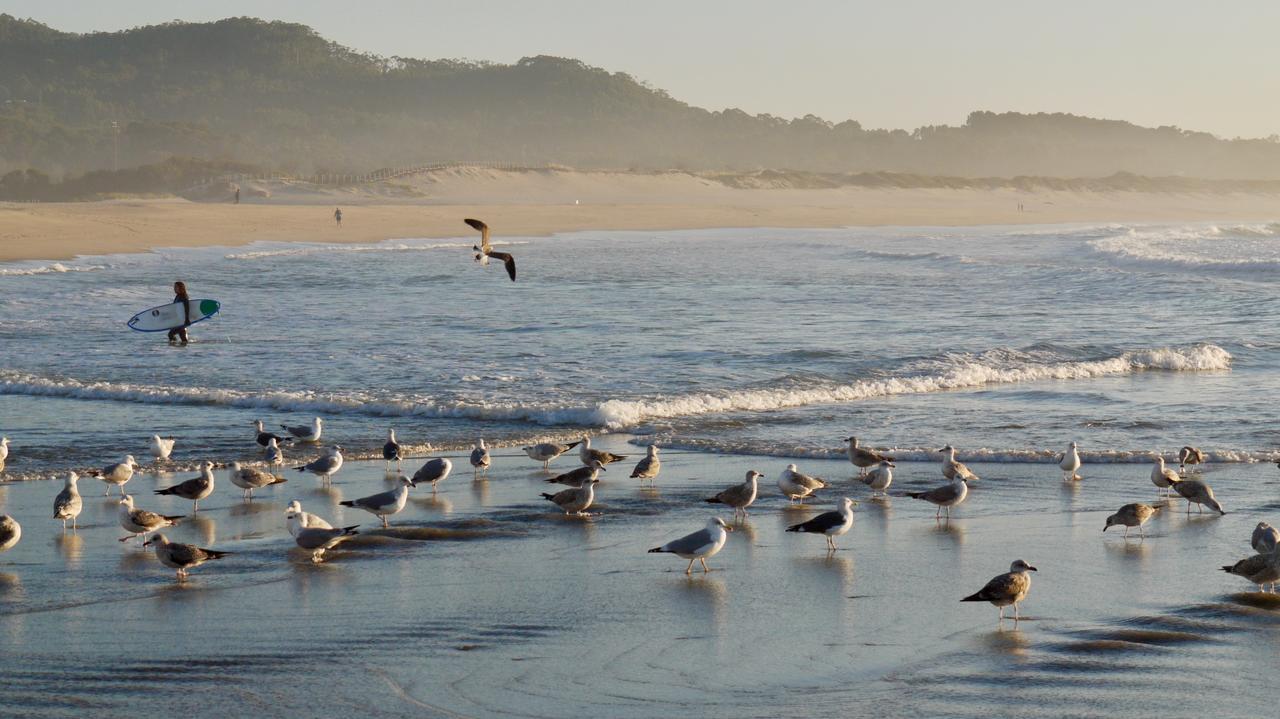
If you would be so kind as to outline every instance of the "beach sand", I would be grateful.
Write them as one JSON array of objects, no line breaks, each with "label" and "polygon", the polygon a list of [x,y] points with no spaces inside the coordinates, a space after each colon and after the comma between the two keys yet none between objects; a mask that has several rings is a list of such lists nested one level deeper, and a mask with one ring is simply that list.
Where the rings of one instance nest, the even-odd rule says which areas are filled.
[{"label": "beach sand", "polygon": [[[801,467],[835,483],[806,508],[790,508],[773,485],[785,459],[669,452],[653,489],[625,477],[641,449],[618,435],[599,438],[602,447],[633,456],[606,476],[591,520],[563,517],[537,495],[550,489],[539,466],[511,449],[498,449],[489,481],[475,482],[463,458],[436,494],[420,486],[387,531],[371,516],[336,503],[388,488],[381,462],[348,462],[329,489],[297,471],[247,504],[219,468],[216,492],[170,538],[234,553],[198,569],[182,584],[147,551],[118,541],[117,504],[94,479],[80,481],[86,504],[79,532],[64,534],[47,510],[61,483],[29,482],[0,486],[0,510],[23,518],[23,542],[0,558],[0,639],[4,645],[0,705],[25,716],[65,717],[128,712],[141,700],[152,714],[313,716],[320,713],[390,716],[982,716],[1115,716],[1138,701],[1148,712],[1196,715],[1229,704],[1231,716],[1262,715],[1271,705],[1278,602],[1217,568],[1247,555],[1253,516],[1267,501],[1251,495],[1276,471],[1268,465],[1209,466],[1207,474],[1232,514],[1185,516],[1179,499],[1148,525],[1146,541],[1101,532],[1105,516],[1125,501],[1157,501],[1144,465],[1085,465],[1083,482],[1065,486],[1053,464],[973,464],[983,478],[949,524],[935,521],[933,507],[900,494],[941,483],[938,463],[900,463],[890,500],[871,500],[844,460],[804,460]],[[720,508],[700,500],[739,480],[749,467],[765,473],[758,502],[705,574],[684,575],[684,560],[645,551],[699,527]],[[360,524],[363,533],[320,565],[310,564],[285,531],[282,511],[292,498],[339,525]],[[1017,557],[1039,566],[1020,624],[998,624],[994,606],[960,602]],[[860,500],[853,528],[828,555],[821,537],[783,532],[833,505],[844,494]],[[146,473],[126,485],[141,506],[169,514],[190,514],[190,503],[151,493],[184,477]],[[576,465],[566,456],[553,469]]]},{"label": "beach sand", "polygon": [[[1260,194],[1202,194],[941,189],[736,189],[688,174],[648,175],[617,173],[515,173],[486,171],[450,173],[399,186],[318,192],[299,187],[274,187],[270,197],[247,197],[242,205],[176,199],[26,204],[0,203],[0,262],[27,259],[62,260],[81,255],[139,252],[158,247],[237,246],[259,241],[290,242],[372,242],[397,238],[470,237],[460,219],[475,215],[488,221],[496,236],[540,235],[583,230],[649,230],[733,227],[822,227],[886,225],[939,226],[1052,223],[1205,221],[1229,218],[1269,220],[1280,214],[1280,196]],[[334,226],[333,207],[344,208],[343,227]]]}]

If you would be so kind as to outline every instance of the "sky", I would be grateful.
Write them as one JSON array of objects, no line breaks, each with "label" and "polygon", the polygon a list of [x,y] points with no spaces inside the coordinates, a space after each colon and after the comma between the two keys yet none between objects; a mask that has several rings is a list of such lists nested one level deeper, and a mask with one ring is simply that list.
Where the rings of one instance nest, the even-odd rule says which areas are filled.
[{"label": "sky", "polygon": [[243,15],[303,23],[341,44],[382,55],[509,62],[539,54],[572,57],[608,70],[626,72],[688,103],[711,109],[735,108],[787,117],[814,114],[835,122],[853,118],[871,129],[962,123],[970,110],[1060,112],[1125,120],[1147,126],[1172,125],[1229,137],[1262,137],[1280,133],[1280,45],[1273,37],[1280,24],[1280,2],[1251,0],[1215,3],[1180,0],[1037,1],[809,0],[437,0],[297,0],[194,2],[179,0],[114,0],[98,4],[77,0],[0,0],[0,11],[72,32],[111,31],[172,20],[203,21]]}]

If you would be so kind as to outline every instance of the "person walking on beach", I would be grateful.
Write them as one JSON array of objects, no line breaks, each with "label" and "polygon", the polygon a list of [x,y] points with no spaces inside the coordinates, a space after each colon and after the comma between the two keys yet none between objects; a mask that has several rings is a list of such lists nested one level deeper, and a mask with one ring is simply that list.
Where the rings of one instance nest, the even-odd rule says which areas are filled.
[{"label": "person walking on beach", "polygon": [[335,208],[334,215],[335,222],[338,227],[341,227],[342,221],[342,212],[340,208]]},{"label": "person walking on beach", "polygon": [[235,188],[234,199],[234,204],[240,204],[241,192],[240,188],[238,186]]},{"label": "person walking on beach", "polygon": [[174,303],[182,303],[183,307],[184,323],[182,326],[170,329],[168,333],[168,340],[170,344],[175,344],[180,340],[182,346],[188,345],[189,341],[187,327],[191,324],[189,298],[188,292],[184,282],[180,281],[176,281],[173,287],[175,294]]}]

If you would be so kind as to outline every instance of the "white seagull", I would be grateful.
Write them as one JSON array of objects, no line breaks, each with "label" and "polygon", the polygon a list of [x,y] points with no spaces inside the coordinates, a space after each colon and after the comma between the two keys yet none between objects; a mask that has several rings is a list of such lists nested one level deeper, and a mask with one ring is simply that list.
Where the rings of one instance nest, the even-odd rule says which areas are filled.
[{"label": "white seagull", "polygon": [[284,457],[282,449],[278,445],[276,438],[272,437],[268,441],[263,454],[265,463],[274,468],[281,468],[284,462]]},{"label": "white seagull", "polygon": [[923,492],[907,492],[909,498],[921,499],[934,504],[938,507],[935,517],[940,519],[943,508],[946,510],[948,520],[950,516],[950,509],[964,502],[967,497],[968,491],[966,480],[957,473],[950,484],[939,487]]},{"label": "white seagull", "polygon": [[409,488],[416,486],[413,480],[402,475],[399,479],[395,489],[353,500],[339,502],[340,505],[364,510],[380,518],[384,528],[388,527],[387,517],[399,513],[406,505]]},{"label": "white seagull", "polygon": [[385,471],[390,472],[390,463],[395,460],[397,467],[397,472],[401,469],[403,457],[401,445],[397,442],[394,428],[389,428],[387,435],[387,439],[383,446],[382,455],[386,463]]},{"label": "white seagull", "polygon": [[109,465],[99,470],[90,471],[90,475],[98,478],[107,484],[107,490],[104,496],[110,494],[110,486],[119,486],[121,495],[124,496],[124,486],[132,477],[134,473],[139,467],[133,455],[126,455],[121,462]]},{"label": "white seagull", "polygon": [[53,518],[62,520],[63,528],[65,532],[68,518],[72,523],[72,530],[77,528],[76,519],[83,510],[83,500],[78,490],[77,483],[79,476],[74,471],[69,473],[65,481],[64,487],[55,498],[53,509]]},{"label": "white seagull", "polygon": [[487,476],[488,469],[491,464],[491,457],[483,438],[479,438],[475,447],[472,451],[469,458],[470,463],[473,467],[473,475],[477,475],[482,472]]},{"label": "white seagull", "polygon": [[430,483],[434,494],[439,482],[444,481],[451,472],[452,464],[448,458],[433,458],[424,463],[415,473],[412,479],[414,484]]},{"label": "white seagull", "polygon": [[319,442],[323,429],[323,422],[321,418],[315,417],[310,425],[288,426],[283,424],[279,425],[288,433],[299,441],[310,443],[314,443]]},{"label": "white seagull", "polygon": [[176,441],[176,437],[162,437],[157,434],[153,434],[151,438],[150,448],[153,455],[157,461],[167,461],[170,457]]},{"label": "white seagull", "polygon": [[878,493],[887,496],[887,489],[891,484],[893,479],[892,470],[896,465],[887,460],[881,462],[865,476],[859,479],[873,490],[872,496]]},{"label": "white seagull", "polygon": [[296,538],[298,531],[304,528],[312,527],[316,528],[329,529],[333,528],[331,524],[317,515],[303,511],[300,502],[296,500],[292,500],[285,510],[286,525],[290,534]]},{"label": "white seagull", "polygon": [[20,541],[22,533],[20,524],[12,517],[8,515],[0,515],[0,554],[12,548]]},{"label": "white seagull", "polygon": [[326,450],[324,455],[304,465],[293,468],[298,471],[309,472],[321,478],[323,482],[329,482],[332,476],[338,472],[342,466],[344,461],[340,446],[336,445]]},{"label": "white seagull", "polygon": [[943,460],[942,465],[942,473],[945,478],[950,479],[955,479],[957,475],[961,477],[966,481],[974,481],[980,479],[977,475],[972,472],[966,465],[961,462],[957,461],[955,457],[956,451],[954,447],[948,444],[938,451],[946,455]]},{"label": "white seagull", "polygon": [[198,502],[212,494],[215,483],[212,462],[206,460],[202,462],[199,476],[182,482],[176,485],[153,491],[157,495],[175,496],[193,501],[193,513],[198,512]]},{"label": "white seagull", "polygon": [[1171,487],[1179,481],[1179,477],[1178,473],[1165,467],[1165,462],[1163,457],[1157,456],[1154,461],[1150,476],[1152,482],[1157,488],[1164,489],[1164,494],[1168,495]]},{"label": "white seagull", "polygon": [[851,463],[860,469],[860,476],[865,476],[868,469],[885,461],[893,462],[894,458],[859,446],[859,440],[853,435],[844,440],[848,443],[847,455]]},{"label": "white seagull", "polygon": [[579,445],[581,442],[574,442],[567,444],[563,444],[548,442],[544,442],[522,448],[528,457],[535,461],[542,462],[544,470],[549,469],[549,463],[571,449]]},{"label": "white seagull", "polygon": [[183,515],[162,515],[146,510],[135,508],[132,496],[126,494],[120,501],[119,520],[121,525],[130,535],[119,539],[120,542],[124,542],[137,536],[142,535],[167,527],[176,525],[178,520],[182,519]]},{"label": "white seagull", "polygon": [[840,501],[838,510],[825,512],[805,522],[790,526],[785,531],[789,532],[810,533],[819,533],[825,536],[829,551],[833,551],[837,549],[834,538],[846,534],[853,524],[853,514],[852,509],[857,503],[850,498],[844,497]]},{"label": "white seagull", "polygon": [[727,533],[733,530],[719,516],[713,516],[708,521],[705,528],[649,550],[649,553],[671,553],[689,561],[685,574],[690,574],[695,561],[700,561],[705,573],[710,572],[705,560],[719,552],[727,541]]},{"label": "white seagull", "polygon": [[799,500],[802,504],[804,499],[810,496],[817,490],[828,486],[824,480],[798,472],[796,464],[792,463],[787,465],[778,478],[777,485],[783,494],[793,502]]},{"label": "white seagull", "polygon": [[1072,481],[1082,479],[1076,474],[1081,466],[1081,460],[1078,451],[1078,446],[1076,442],[1072,441],[1068,446],[1066,450],[1059,458],[1059,465],[1064,473],[1064,481]]},{"label": "white seagull", "polygon": [[650,444],[647,448],[647,455],[637,463],[630,477],[645,480],[652,480],[656,478],[660,472],[661,464],[659,457],[659,446]]}]

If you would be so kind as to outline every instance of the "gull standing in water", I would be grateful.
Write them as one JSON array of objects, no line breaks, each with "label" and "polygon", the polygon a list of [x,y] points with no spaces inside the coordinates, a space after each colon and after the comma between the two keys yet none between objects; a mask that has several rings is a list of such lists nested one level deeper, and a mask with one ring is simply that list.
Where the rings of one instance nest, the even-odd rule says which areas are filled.
[{"label": "gull standing in water", "polygon": [[157,495],[175,496],[193,501],[193,513],[198,512],[198,501],[211,495],[214,488],[215,480],[212,470],[213,466],[212,462],[206,460],[201,464],[200,476],[182,482],[176,485],[153,491]]},{"label": "gull standing in water", "polygon": [[153,455],[157,461],[167,461],[170,457],[176,441],[176,437],[162,437],[157,434],[152,434],[150,448]]},{"label": "gull standing in water", "polygon": [[182,519],[184,515],[162,515],[146,510],[135,508],[132,496],[126,494],[120,501],[119,521],[122,526],[130,535],[119,539],[121,543],[140,535],[144,536],[149,533],[163,528],[176,525],[178,520]]},{"label": "gull standing in water", "polygon": [[1192,503],[1199,505],[1199,512],[1202,512],[1205,505],[1225,516],[1225,511],[1216,499],[1210,486],[1202,480],[1180,480],[1173,484],[1174,491],[1187,500],[1187,511],[1188,515]]},{"label": "gull standing in water", "polygon": [[337,528],[303,527],[294,534],[296,544],[303,549],[311,552],[311,562],[320,563],[325,552],[350,538],[358,534],[357,529],[359,525],[354,525],[349,527]]},{"label": "gull standing in water", "polygon": [[414,486],[424,483],[431,483],[433,494],[436,492],[437,484],[447,478],[452,468],[452,462],[446,458],[433,458],[424,463],[414,475],[412,479]]},{"label": "gull standing in water", "polygon": [[268,440],[268,443],[264,450],[264,460],[267,464],[275,469],[282,467],[284,460],[283,452],[277,443],[277,439],[273,437]]},{"label": "gull standing in water", "polygon": [[584,482],[581,487],[565,489],[554,494],[542,493],[541,497],[555,504],[568,515],[585,516],[585,510],[589,508],[594,500],[594,485],[600,480],[590,480]]},{"label": "gull standing in water", "polygon": [[284,483],[288,480],[255,467],[243,466],[237,461],[232,461],[230,469],[230,479],[232,483],[243,490],[242,497],[247,500],[251,500],[255,489],[259,489],[271,485]]},{"label": "gull standing in water", "polygon": [[710,572],[705,560],[718,553],[727,541],[727,533],[733,530],[719,516],[712,516],[704,528],[655,548],[648,550],[649,553],[672,553],[689,561],[685,574],[690,575],[695,561],[701,561],[704,573]]},{"label": "gull standing in water", "polygon": [[793,502],[799,500],[802,504],[804,499],[810,496],[817,490],[828,486],[824,480],[798,472],[796,464],[792,463],[787,466],[780,475],[777,484],[782,493]]},{"label": "gull standing in water", "polygon": [[8,515],[0,515],[0,553],[7,551],[13,547],[20,541],[22,533],[20,524],[12,517]]},{"label": "gull standing in water", "polygon": [[353,500],[339,502],[340,505],[364,510],[380,518],[384,528],[388,527],[387,517],[399,513],[406,505],[409,488],[416,486],[413,480],[402,475],[399,479],[395,489]]},{"label": "gull standing in water", "polygon": [[550,483],[561,484],[576,488],[581,487],[585,482],[597,482],[599,472],[606,471],[603,465],[597,459],[591,467],[580,467],[570,471],[545,480],[545,482]]},{"label": "gull standing in water", "polygon": [[289,436],[283,436],[265,431],[262,420],[257,419],[252,422],[256,429],[256,435],[255,440],[260,446],[267,447],[270,441],[274,441],[284,443],[293,441],[293,437]]},{"label": "gull standing in water", "polygon": [[839,510],[826,512],[805,522],[790,526],[785,531],[789,532],[812,533],[819,533],[825,535],[829,552],[837,549],[834,538],[846,534],[853,524],[853,514],[852,509],[857,503],[849,497],[840,499]]},{"label": "gull standing in water", "polygon": [[1271,591],[1274,592],[1276,583],[1280,581],[1280,552],[1272,551],[1265,553],[1260,553],[1241,560],[1232,565],[1225,565],[1221,567],[1222,571],[1245,578],[1258,586],[1260,592],[1265,585],[1270,585]]},{"label": "gull standing in water", "polygon": [[119,486],[121,495],[124,496],[124,486],[132,477],[138,465],[132,454],[127,456],[119,463],[108,465],[100,470],[90,472],[91,476],[95,476],[108,485],[105,496],[110,494],[110,486]]},{"label": "gull standing in water", "polygon": [[1024,600],[1028,594],[1031,586],[1030,573],[1038,570],[1021,559],[1013,561],[1009,572],[998,576],[989,581],[980,591],[962,599],[961,602],[978,601],[987,601],[1000,609],[999,617],[1002,621],[1005,606],[1013,605],[1016,623],[1019,618],[1018,604]]},{"label": "gull standing in water", "polygon": [[289,426],[281,424],[281,428],[298,440],[305,443],[316,443],[320,440],[323,429],[323,420],[319,417],[315,417],[310,425]]},{"label": "gull standing in water", "polygon": [[1145,539],[1145,534],[1142,527],[1161,507],[1138,503],[1131,503],[1123,506],[1114,514],[1107,517],[1103,532],[1115,525],[1125,526],[1124,536],[1126,537],[1130,527],[1138,527],[1141,535]]},{"label": "gull standing in water", "polygon": [[514,258],[511,254],[494,251],[490,243],[488,226],[483,222],[476,219],[468,218],[463,221],[469,226],[481,233],[481,245],[472,247],[475,253],[474,260],[484,266],[488,266],[490,258],[502,262],[512,282],[516,281],[516,267]]},{"label": "gull standing in water", "polygon": [[479,438],[475,447],[472,451],[469,458],[470,463],[473,467],[473,474],[477,479],[479,474],[483,472],[487,479],[487,473],[491,463],[491,457],[483,438]]},{"label": "gull standing in water", "polygon": [[746,472],[746,478],[744,482],[724,490],[713,497],[703,500],[708,503],[718,503],[733,507],[735,520],[740,516],[744,521],[748,514],[747,508],[753,504],[757,497],[758,489],[758,479],[762,474],[754,470]]},{"label": "gull standing in water", "polygon": [[942,473],[945,478],[950,479],[954,479],[958,476],[962,478],[967,482],[975,481],[980,479],[977,475],[972,472],[967,466],[955,458],[956,451],[954,447],[948,444],[938,451],[946,455],[943,460],[942,465]]},{"label": "gull standing in water", "polygon": [[77,529],[76,520],[83,508],[83,499],[78,491],[77,482],[79,478],[77,473],[73,471],[66,478],[64,487],[55,498],[53,508],[53,518],[61,520],[64,532],[67,527],[67,519],[71,520],[73,529]]},{"label": "gull standing in water", "polygon": [[893,477],[891,469],[897,466],[890,461],[886,460],[881,462],[865,476],[861,478],[861,481],[873,490],[872,496],[879,494],[887,496],[887,488],[891,485]]},{"label": "gull standing in water", "polygon": [[1267,553],[1275,551],[1280,542],[1280,531],[1265,521],[1258,523],[1251,537],[1251,545],[1254,550],[1260,553]]},{"label": "gull standing in water", "polygon": [[957,473],[951,483],[923,492],[907,492],[909,498],[921,499],[939,506],[935,516],[940,519],[942,510],[946,509],[948,520],[950,516],[950,509],[964,502],[967,497],[968,491],[966,480]]},{"label": "gull standing in water", "polygon": [[647,456],[638,462],[630,477],[645,480],[652,480],[656,478],[660,472],[661,464],[660,460],[658,456],[659,450],[659,446],[650,444],[647,449]]},{"label": "gull standing in water", "polygon": [[4,471],[8,456],[10,451],[9,446],[9,440],[6,435],[5,437],[0,437],[0,472]]},{"label": "gull standing in water", "polygon": [[613,454],[609,452],[591,448],[591,440],[589,436],[584,436],[579,445],[579,450],[581,462],[585,466],[591,466],[593,461],[598,461],[603,465],[607,465],[621,460],[626,458],[626,456]]},{"label": "gull standing in water", "polygon": [[155,553],[157,557],[164,565],[177,570],[177,578],[181,580],[187,577],[188,570],[198,566],[208,561],[223,558],[231,553],[201,548],[194,545],[170,542],[163,534],[157,533],[144,543],[144,546],[155,546]]},{"label": "gull standing in water", "polygon": [[397,442],[394,428],[389,428],[387,435],[387,439],[383,446],[382,455],[386,463],[385,471],[390,474],[392,461],[396,462],[397,471],[401,470],[403,457],[401,445]]},{"label": "gull standing in water", "polygon": [[1059,458],[1059,466],[1063,470],[1064,474],[1063,480],[1067,482],[1082,479],[1076,474],[1082,464],[1078,451],[1078,446],[1076,442],[1072,441],[1064,453]]},{"label": "gull standing in water", "polygon": [[574,442],[567,444],[544,442],[522,448],[528,457],[536,461],[542,462],[544,470],[548,470],[550,462],[571,449],[579,445],[581,442]]},{"label": "gull standing in water", "polygon": [[1196,447],[1189,446],[1185,446],[1180,449],[1179,454],[1180,465],[1179,472],[1185,472],[1187,465],[1198,465],[1203,463],[1207,460],[1205,453]]},{"label": "gull standing in water", "polygon": [[847,455],[851,463],[860,469],[860,476],[865,476],[868,469],[885,461],[894,462],[894,457],[886,456],[872,450],[859,447],[859,440],[854,435],[845,439],[848,444]]},{"label": "gull standing in water", "polygon": [[298,471],[309,472],[321,478],[323,482],[328,483],[333,475],[339,471],[344,461],[340,446],[336,445],[326,450],[324,455],[304,465],[293,468]]},{"label": "gull standing in water", "polygon": [[1150,475],[1152,483],[1158,488],[1163,489],[1166,496],[1170,494],[1170,488],[1174,486],[1180,479],[1178,473],[1165,467],[1165,462],[1163,457],[1157,456],[1154,461],[1153,467]]},{"label": "gull standing in water", "polygon": [[296,500],[292,500],[285,510],[287,530],[296,538],[298,531],[304,528],[312,528],[333,529],[331,524],[317,515],[303,511],[300,502]]}]

